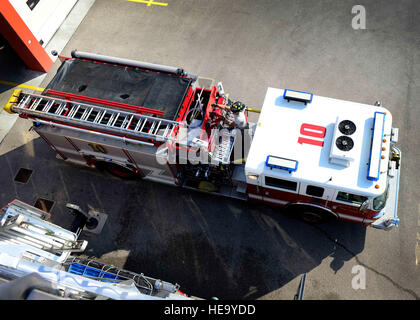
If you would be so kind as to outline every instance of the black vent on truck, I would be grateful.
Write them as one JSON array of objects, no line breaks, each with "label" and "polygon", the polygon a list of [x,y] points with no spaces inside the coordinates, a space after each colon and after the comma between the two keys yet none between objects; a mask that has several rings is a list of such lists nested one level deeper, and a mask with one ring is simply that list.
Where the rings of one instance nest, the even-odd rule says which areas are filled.
[{"label": "black vent on truck", "polygon": [[354,144],[353,139],[347,136],[341,136],[336,139],[336,145],[340,150],[345,151],[349,151],[353,148]]},{"label": "black vent on truck", "polygon": [[342,120],[338,125],[338,131],[339,129],[341,133],[347,135],[352,135],[356,130],[356,126],[353,121],[347,120]]},{"label": "black vent on truck", "polygon": [[353,121],[348,120],[344,120],[340,122],[338,126],[340,132],[345,135],[349,135],[353,134],[356,130],[356,126]]}]

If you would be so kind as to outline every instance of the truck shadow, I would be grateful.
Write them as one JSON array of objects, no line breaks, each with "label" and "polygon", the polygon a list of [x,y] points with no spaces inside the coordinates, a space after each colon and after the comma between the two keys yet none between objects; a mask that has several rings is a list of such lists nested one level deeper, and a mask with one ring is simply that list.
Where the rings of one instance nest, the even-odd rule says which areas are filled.
[{"label": "truck shadow", "polygon": [[[333,257],[330,267],[337,272],[344,263],[364,250],[366,228],[358,225],[341,222],[326,225],[312,226],[294,219],[282,213],[279,208],[219,197],[166,185],[144,181],[124,181],[89,168],[75,166],[56,159],[55,154],[42,139],[37,138],[17,147],[10,146],[10,137],[15,137],[11,131],[0,147],[0,181],[0,204],[4,205],[16,198],[32,205],[40,197],[54,201],[51,213],[51,221],[65,228],[70,228],[73,218],[65,206],[68,202],[77,204],[84,208],[92,207],[109,215],[100,235],[84,231],[80,237],[89,241],[88,248],[82,255],[135,272],[181,285],[181,292],[207,299],[215,296],[221,299],[256,299],[281,288],[296,277],[317,267],[327,257]],[[13,181],[20,167],[33,170],[27,184]]]}]

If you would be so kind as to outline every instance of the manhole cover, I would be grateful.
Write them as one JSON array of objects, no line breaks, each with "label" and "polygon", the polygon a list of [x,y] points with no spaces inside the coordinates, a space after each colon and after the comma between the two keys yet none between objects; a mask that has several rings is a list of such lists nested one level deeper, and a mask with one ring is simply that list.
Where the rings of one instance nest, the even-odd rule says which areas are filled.
[{"label": "manhole cover", "polygon": [[99,223],[98,219],[91,217],[93,218],[88,219],[86,223],[86,228],[90,230],[97,228],[97,227]]},{"label": "manhole cover", "polygon": [[102,212],[100,212],[94,209],[90,209],[88,214],[92,217],[87,221],[83,230],[86,231],[96,234],[100,234],[105,224],[108,215]]},{"label": "manhole cover", "polygon": [[49,200],[42,198],[38,198],[34,206],[35,207],[49,213],[52,208],[54,204],[54,201]]},{"label": "manhole cover", "polygon": [[32,174],[33,170],[22,168],[20,168],[17,174],[14,179],[14,181],[15,181],[23,183],[27,183],[29,179]]}]

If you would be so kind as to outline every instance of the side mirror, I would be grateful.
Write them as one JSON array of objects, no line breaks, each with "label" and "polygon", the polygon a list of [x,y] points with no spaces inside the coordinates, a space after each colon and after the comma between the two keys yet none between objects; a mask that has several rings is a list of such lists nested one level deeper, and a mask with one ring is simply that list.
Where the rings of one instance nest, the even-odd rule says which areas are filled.
[{"label": "side mirror", "polygon": [[365,212],[367,209],[369,204],[369,200],[368,199],[366,200],[360,205],[359,210],[361,212]]}]

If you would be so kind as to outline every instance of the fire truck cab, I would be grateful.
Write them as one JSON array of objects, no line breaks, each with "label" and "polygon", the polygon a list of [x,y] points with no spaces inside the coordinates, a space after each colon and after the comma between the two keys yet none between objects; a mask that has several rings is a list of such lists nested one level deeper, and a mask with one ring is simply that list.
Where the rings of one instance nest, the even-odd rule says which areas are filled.
[{"label": "fire truck cab", "polygon": [[380,105],[369,105],[318,96],[310,93],[287,89],[268,88],[258,121],[238,128],[229,119],[247,119],[249,108],[232,108],[243,104],[232,101],[224,91],[223,86],[189,73],[183,69],[77,51],[73,51],[71,58],[61,57],[63,64],[42,94],[28,94],[16,89],[4,110],[32,120],[34,129],[56,152],[58,157],[69,162],[102,169],[124,178],[136,177],[243,200],[259,201],[274,205],[287,206],[287,210],[308,221],[315,222],[336,218],[388,230],[398,225],[397,207],[401,151],[394,146],[398,139],[398,129],[392,128],[392,114]]},{"label": "fire truck cab", "polygon": [[397,130],[392,129],[392,115],[388,110],[378,105],[374,106],[319,96],[307,93],[272,88],[268,88],[246,163],[245,169],[249,198],[276,205],[286,205],[291,209],[296,209],[303,218],[310,221],[317,221],[332,218],[337,218],[380,228],[398,224],[396,195],[398,195],[399,163],[391,160],[399,159],[401,153],[394,145],[397,140]]}]

